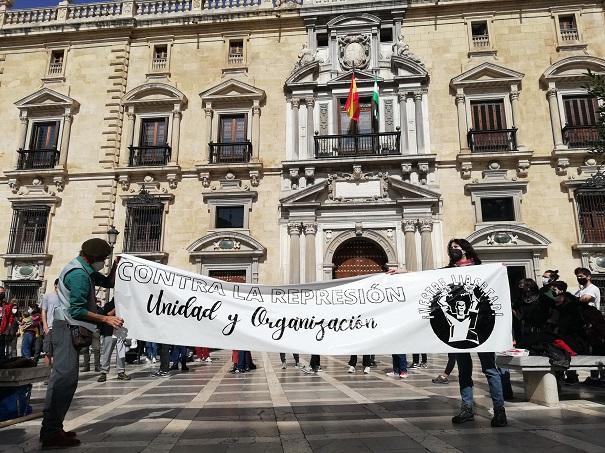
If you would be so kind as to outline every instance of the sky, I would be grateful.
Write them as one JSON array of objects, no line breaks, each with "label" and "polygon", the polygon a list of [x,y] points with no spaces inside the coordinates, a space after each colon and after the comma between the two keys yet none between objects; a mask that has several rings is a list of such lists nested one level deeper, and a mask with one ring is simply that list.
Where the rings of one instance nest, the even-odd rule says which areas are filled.
[{"label": "sky", "polygon": [[[13,9],[20,9],[37,7],[42,6],[57,6],[60,0],[14,0],[13,5]],[[104,0],[72,0],[72,3],[91,3],[103,1]]]}]

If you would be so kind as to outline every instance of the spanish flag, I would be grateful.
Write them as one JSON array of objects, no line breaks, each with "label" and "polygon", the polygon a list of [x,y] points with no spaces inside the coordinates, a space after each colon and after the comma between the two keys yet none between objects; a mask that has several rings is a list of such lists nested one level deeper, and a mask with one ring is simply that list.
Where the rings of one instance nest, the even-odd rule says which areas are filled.
[{"label": "spanish flag", "polygon": [[353,73],[350,88],[347,100],[344,108],[348,115],[351,120],[356,122],[359,120],[360,114],[359,95],[356,83],[356,80],[354,72]]}]

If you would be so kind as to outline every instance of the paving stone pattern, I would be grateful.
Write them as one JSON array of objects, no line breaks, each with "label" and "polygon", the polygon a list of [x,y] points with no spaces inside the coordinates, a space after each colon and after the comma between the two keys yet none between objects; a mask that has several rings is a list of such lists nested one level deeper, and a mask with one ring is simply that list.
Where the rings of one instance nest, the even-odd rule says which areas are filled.
[{"label": "paving stone pattern", "polygon": [[[454,453],[459,452],[523,452],[542,453],[605,452],[605,391],[577,385],[562,388],[560,408],[549,408],[523,402],[522,377],[515,373],[512,377],[516,400],[507,404],[509,427],[497,429],[490,428],[490,401],[485,378],[475,368],[477,416],[475,422],[457,426],[452,425],[450,419],[459,407],[458,386],[454,375],[450,385],[434,385],[430,379],[443,370],[446,360],[444,355],[429,356],[429,369],[412,369],[406,381],[385,376],[391,362],[390,356],[377,356],[378,366],[367,376],[359,368],[356,374],[347,374],[347,357],[322,357],[323,371],[317,375],[305,375],[291,364],[283,371],[277,354],[255,353],[253,358],[259,369],[246,374],[230,374],[230,351],[213,352],[214,363],[192,364],[190,373],[175,373],[169,378],[154,378],[150,374],[158,365],[130,365],[128,371],[134,379],[126,382],[117,381],[113,371],[106,383],[96,383],[96,373],[81,373],[79,387],[64,429],[77,431],[83,446],[69,451],[114,453],[147,452],[261,453],[414,452]],[[26,452],[39,450],[38,437],[40,418],[0,430],[0,452]],[[33,387],[32,402],[35,410],[41,410],[46,386],[40,384]]]}]

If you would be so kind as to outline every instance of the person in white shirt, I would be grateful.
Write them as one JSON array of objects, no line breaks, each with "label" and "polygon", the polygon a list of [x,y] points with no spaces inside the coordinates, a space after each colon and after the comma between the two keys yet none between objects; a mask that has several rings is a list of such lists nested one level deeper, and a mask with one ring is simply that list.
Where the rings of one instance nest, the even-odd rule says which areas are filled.
[{"label": "person in white shirt", "polygon": [[48,365],[50,365],[52,361],[52,357],[53,353],[52,348],[52,327],[54,316],[54,308],[58,305],[59,301],[57,293],[57,287],[59,279],[57,278],[54,283],[54,288],[55,292],[44,295],[41,306],[42,312],[41,316],[44,332],[43,350],[45,353],[45,360]]},{"label": "person in white shirt", "polygon": [[595,307],[600,310],[600,304],[601,296],[599,288],[591,282],[592,276],[589,269],[579,267],[574,270],[580,288],[575,294],[581,303],[587,303]]}]

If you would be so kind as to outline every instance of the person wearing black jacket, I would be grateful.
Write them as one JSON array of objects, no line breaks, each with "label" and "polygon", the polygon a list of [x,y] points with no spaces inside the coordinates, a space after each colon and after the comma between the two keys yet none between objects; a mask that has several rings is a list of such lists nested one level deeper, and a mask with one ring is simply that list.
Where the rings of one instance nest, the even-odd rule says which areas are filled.
[{"label": "person wearing black jacket", "polygon": [[525,339],[530,338],[542,332],[549,317],[549,297],[542,292],[534,280],[528,278],[524,278],[519,281],[520,297],[513,305],[513,330],[515,339],[518,345],[525,343]]}]

